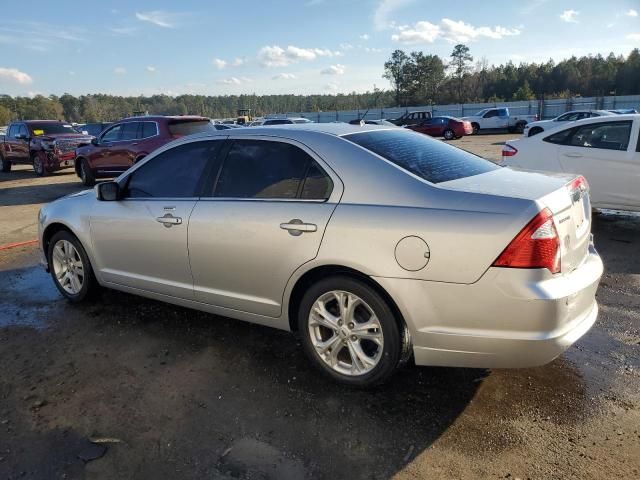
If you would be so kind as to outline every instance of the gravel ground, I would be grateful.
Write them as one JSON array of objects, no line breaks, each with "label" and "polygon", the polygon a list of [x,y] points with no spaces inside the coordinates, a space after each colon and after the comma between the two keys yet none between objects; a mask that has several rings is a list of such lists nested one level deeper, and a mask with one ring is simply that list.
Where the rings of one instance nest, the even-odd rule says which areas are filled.
[{"label": "gravel ground", "polygon": [[[486,370],[406,367],[387,384],[369,392],[340,387],[318,376],[303,357],[297,338],[287,333],[175,307],[113,291],[104,291],[92,305],[71,305],[62,300],[47,274],[36,265],[39,256],[35,245],[0,251],[0,359],[0,478],[194,478],[348,478],[352,479],[495,478],[636,478],[640,477],[640,255],[640,217],[609,212],[597,216],[594,223],[595,239],[607,269],[597,296],[602,310],[596,326],[570,350],[546,367],[516,370]],[[64,172],[40,180],[21,170],[0,176],[0,243],[35,239],[35,215],[40,203],[81,188],[74,174]],[[498,159],[500,146],[509,135],[487,135],[462,139],[453,144]]]}]

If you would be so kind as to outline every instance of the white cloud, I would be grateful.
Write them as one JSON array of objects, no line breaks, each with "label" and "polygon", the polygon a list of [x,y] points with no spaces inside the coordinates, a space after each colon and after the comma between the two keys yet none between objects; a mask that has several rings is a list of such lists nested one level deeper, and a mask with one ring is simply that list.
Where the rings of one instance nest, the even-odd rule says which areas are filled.
[{"label": "white cloud", "polygon": [[119,67],[114,68],[113,72],[117,75],[123,75],[127,73],[126,69],[123,67],[119,66]]},{"label": "white cloud", "polygon": [[302,48],[290,45],[285,49],[279,46],[275,45],[262,47],[258,53],[258,58],[263,66],[268,67],[280,67],[287,66],[295,62],[303,60],[308,61],[316,59],[318,57],[327,57],[340,56],[343,54],[338,51],[332,51],[328,49],[311,48],[311,49]]},{"label": "white cloud", "polygon": [[8,68],[0,67],[0,81],[6,81],[13,82],[24,85],[33,83],[32,77],[26,73],[14,68]]},{"label": "white cloud", "polygon": [[146,67],[146,70],[151,73],[155,73],[157,70],[155,66],[152,66],[150,65]]},{"label": "white cloud", "polygon": [[578,16],[580,12],[572,9],[568,10],[566,10],[559,16],[564,22],[571,23],[578,23],[577,16]]},{"label": "white cloud", "polygon": [[237,59],[236,57],[232,63],[232,66],[236,67],[241,66],[246,62],[246,60],[238,57]]},{"label": "white cloud", "polygon": [[626,16],[633,17],[638,17],[638,12],[634,9],[629,9],[625,14]]},{"label": "white cloud", "polygon": [[340,49],[345,51],[353,49],[354,47],[352,44],[348,43],[341,43],[340,45]]},{"label": "white cloud", "polygon": [[305,6],[310,7],[320,5],[324,3],[324,0],[308,0],[305,4]]},{"label": "white cloud", "polygon": [[296,79],[297,77],[296,75],[289,73],[281,73],[272,77],[273,80],[287,80]]},{"label": "white cloud", "polygon": [[365,34],[360,35],[359,38],[362,40],[367,41],[371,38],[370,37],[369,35],[365,33]]},{"label": "white cloud", "polygon": [[217,68],[221,70],[225,68],[227,66],[227,62],[224,60],[218,58],[214,58],[212,61],[212,62],[216,67]]},{"label": "white cloud", "polygon": [[631,33],[633,34],[629,34],[625,37],[629,40],[636,41],[640,41],[640,33]]},{"label": "white cloud", "polygon": [[126,26],[122,26],[120,27],[110,27],[109,29],[114,35],[123,36],[128,36],[132,35],[137,32],[138,29],[135,27]]},{"label": "white cloud", "polygon": [[151,23],[157,26],[165,28],[173,28],[174,24],[172,18],[172,14],[168,12],[160,10],[153,10],[155,11],[141,12],[136,12],[135,16],[138,20]]},{"label": "white cloud", "polygon": [[74,71],[70,71],[67,73],[71,76],[75,76],[76,74],[76,72]]},{"label": "white cloud", "polygon": [[336,91],[339,89],[339,85],[338,83],[330,82],[324,86],[324,89],[328,91]]},{"label": "white cloud", "polygon": [[337,65],[332,65],[322,70],[321,71],[320,73],[324,75],[343,75],[345,72],[346,67],[345,66],[340,64],[335,64]]},{"label": "white cloud", "polygon": [[365,47],[364,50],[367,53],[381,53],[383,50],[379,48],[367,47]]},{"label": "white cloud", "polygon": [[233,76],[228,78],[222,79],[218,81],[219,84],[228,85],[241,85],[252,82],[252,79],[245,77],[233,77]]},{"label": "white cloud", "polygon": [[489,27],[484,26],[478,27],[459,21],[455,21],[444,17],[438,25],[427,21],[422,21],[418,22],[413,26],[399,26],[397,34],[392,35],[392,40],[396,42],[408,45],[431,43],[439,39],[443,39],[452,43],[461,42],[468,42],[483,38],[500,39],[507,36],[519,35],[522,32],[517,28],[506,28],[501,26]]},{"label": "white cloud", "polygon": [[380,0],[375,10],[373,15],[374,27],[378,30],[384,30],[392,27],[396,24],[390,19],[391,14],[397,10],[404,7],[412,2],[414,0]]}]

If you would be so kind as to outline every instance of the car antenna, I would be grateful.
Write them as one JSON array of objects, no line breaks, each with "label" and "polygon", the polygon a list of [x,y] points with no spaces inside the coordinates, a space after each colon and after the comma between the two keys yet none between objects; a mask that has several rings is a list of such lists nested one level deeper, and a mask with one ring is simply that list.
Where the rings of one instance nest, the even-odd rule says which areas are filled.
[{"label": "car antenna", "polygon": [[[359,120],[360,120],[360,126],[364,126],[366,123],[364,119],[365,119],[371,107],[369,107],[362,116]],[[378,100],[382,93],[384,93],[384,89],[376,91],[378,92],[375,98],[374,99],[374,105],[376,104]],[[376,89],[375,84],[374,86],[374,92]]]}]

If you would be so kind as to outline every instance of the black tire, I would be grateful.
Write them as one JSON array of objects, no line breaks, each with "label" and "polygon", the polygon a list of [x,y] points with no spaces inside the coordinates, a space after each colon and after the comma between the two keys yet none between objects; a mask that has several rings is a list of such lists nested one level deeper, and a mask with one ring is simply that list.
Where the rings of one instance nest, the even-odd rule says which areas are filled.
[{"label": "black tire", "polygon": [[10,172],[12,168],[12,163],[2,157],[0,157],[1,161],[1,171],[5,173]]},{"label": "black tire", "polygon": [[[338,275],[323,279],[312,285],[304,294],[298,312],[298,330],[301,336],[303,348],[308,358],[315,367],[335,381],[351,386],[365,388],[380,384],[387,380],[399,366],[410,358],[410,338],[408,332],[399,319],[395,318],[394,312],[381,295],[363,281],[349,276]],[[380,324],[384,340],[381,354],[377,364],[369,372],[359,375],[349,375],[338,372],[322,360],[313,345],[309,328],[309,317],[314,303],[323,295],[334,290],[338,290],[354,294],[368,304],[375,314]]]},{"label": "black tire", "polygon": [[516,132],[517,133],[521,134],[525,132],[524,131],[526,124],[525,122],[519,122],[521,123],[517,123],[515,128]]},{"label": "black tire", "polygon": [[472,123],[472,135],[475,135],[479,133],[480,127],[478,123]]},{"label": "black tire", "polygon": [[447,140],[452,140],[456,138],[455,133],[450,129],[446,129],[443,133],[444,138]]},{"label": "black tire", "polygon": [[[72,234],[68,231],[64,230],[55,234],[51,239],[48,246],[47,259],[51,276],[55,285],[62,295],[68,300],[73,303],[79,303],[91,297],[98,289],[98,285],[94,275],[90,261],[80,241]],[[56,277],[56,273],[54,267],[53,255],[54,249],[57,243],[63,240],[70,242],[77,251],[83,266],[84,275],[83,276],[82,287],[77,294],[73,294],[64,289]]]},{"label": "black tire", "polygon": [[93,187],[95,184],[95,176],[93,172],[88,165],[88,162],[84,159],[80,159],[80,162],[78,170],[79,172],[79,176],[82,182],[82,184],[88,187]]},{"label": "black tire", "polygon": [[528,134],[529,137],[531,137],[540,133],[544,130],[543,129],[539,127],[534,127],[532,128],[531,128]]},{"label": "black tire", "polygon": [[43,177],[47,175],[48,173],[43,162],[42,161],[41,157],[37,153],[31,155],[31,161],[34,172],[38,177]]}]

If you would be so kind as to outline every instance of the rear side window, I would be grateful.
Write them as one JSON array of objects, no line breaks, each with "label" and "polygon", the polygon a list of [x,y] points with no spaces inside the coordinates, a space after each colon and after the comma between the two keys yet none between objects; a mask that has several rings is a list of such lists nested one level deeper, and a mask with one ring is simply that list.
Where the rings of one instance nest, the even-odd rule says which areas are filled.
[{"label": "rear side window", "polygon": [[183,121],[177,120],[175,121],[171,121],[168,125],[168,130],[173,137],[180,137],[200,133],[211,132],[215,130],[211,122],[207,120],[189,121]]},{"label": "rear side window", "polygon": [[199,141],[177,146],[165,151],[149,161],[131,174],[127,184],[127,198],[175,198],[194,197],[198,195],[201,183],[204,179],[205,170],[209,161],[213,159],[221,145],[223,141]]},{"label": "rear side window", "polygon": [[265,121],[264,125],[275,125],[289,124],[293,123],[289,120],[283,120],[285,119],[281,120],[269,120]]},{"label": "rear side window", "polygon": [[139,122],[128,122],[123,124],[122,132],[120,140],[124,141],[129,140],[134,140],[138,138],[138,134]]},{"label": "rear side window", "polygon": [[142,124],[142,131],[141,138],[143,139],[148,138],[154,136],[158,134],[157,128],[157,124],[154,122],[141,122]]},{"label": "rear side window", "polygon": [[[302,199],[326,199],[331,189],[331,182],[307,153],[295,146],[284,142],[253,140],[235,140],[224,162],[215,190],[214,197],[276,199],[294,199],[299,197],[299,193],[302,187]],[[318,170],[313,170],[310,166],[314,166]]]},{"label": "rear side window", "polygon": [[615,121],[617,122],[594,123],[583,125],[558,132],[545,138],[544,141],[551,143],[576,147],[605,149],[612,150],[626,151],[629,144],[632,125],[632,121]]},{"label": "rear side window", "polygon": [[476,175],[499,169],[497,165],[487,160],[422,134],[403,130],[383,130],[358,133],[344,136],[343,138],[359,145],[423,179],[433,183],[439,183]]}]

